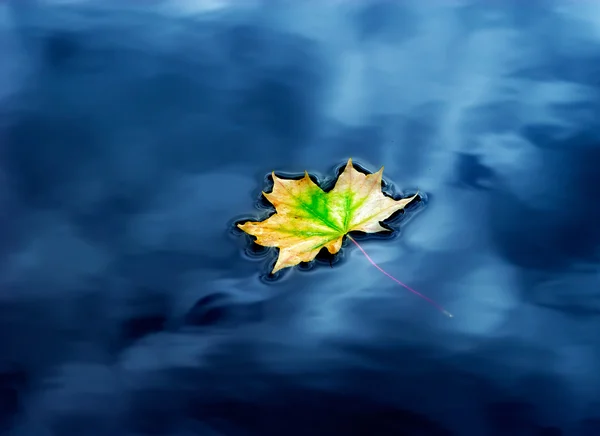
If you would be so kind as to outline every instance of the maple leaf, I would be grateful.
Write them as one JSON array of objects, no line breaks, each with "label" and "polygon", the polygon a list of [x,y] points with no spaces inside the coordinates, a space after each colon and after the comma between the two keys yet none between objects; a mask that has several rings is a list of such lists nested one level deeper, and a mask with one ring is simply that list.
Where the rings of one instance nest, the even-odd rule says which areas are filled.
[{"label": "maple leaf", "polygon": [[377,172],[372,174],[364,174],[356,170],[350,158],[331,191],[326,192],[313,182],[306,171],[304,177],[299,180],[282,179],[272,173],[274,183],[272,192],[263,194],[276,209],[276,213],[263,221],[246,223],[236,225],[245,232],[256,237],[256,243],[263,246],[279,248],[279,256],[271,273],[314,259],[322,248],[326,248],[332,255],[341,249],[343,239],[346,235],[376,268],[388,277],[411,292],[427,301],[449,317],[454,316],[434,301],[403,283],[382,269],[348,233],[354,231],[360,231],[368,233],[387,231],[380,223],[413,201],[418,194],[397,201],[383,194],[381,190],[383,167]]},{"label": "maple leaf", "polygon": [[333,255],[340,250],[344,236],[352,231],[360,231],[368,233],[387,231],[380,223],[415,199],[418,194],[396,201],[381,191],[383,167],[377,172],[372,174],[364,174],[356,170],[350,158],[331,191],[325,192],[311,180],[307,172],[301,180],[282,179],[272,173],[274,183],[272,193],[262,193],[276,209],[275,214],[261,222],[248,222],[237,225],[243,231],[256,237],[256,243],[263,246],[279,247],[279,255],[272,272],[313,260],[324,246]]}]

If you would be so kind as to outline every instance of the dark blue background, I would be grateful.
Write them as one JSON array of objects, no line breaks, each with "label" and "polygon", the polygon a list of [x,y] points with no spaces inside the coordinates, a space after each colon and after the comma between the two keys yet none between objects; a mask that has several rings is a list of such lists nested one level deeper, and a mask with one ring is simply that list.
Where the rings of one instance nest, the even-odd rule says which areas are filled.
[{"label": "dark blue background", "polygon": [[[64,2],[12,0],[0,5],[0,433],[13,436],[196,435],[491,435],[600,436],[600,205],[600,90],[600,9],[594,1],[278,1]],[[395,223],[392,238],[363,239],[365,250],[387,271],[448,308],[456,317],[449,319],[378,272],[354,246],[346,244],[332,269],[327,263],[287,270],[273,281],[264,276],[276,253],[252,250],[247,237],[232,230],[235,220],[265,216],[256,204],[272,170],[294,175],[306,170],[321,178],[332,177],[349,156],[371,172],[385,164],[384,177],[395,193],[424,192],[427,201]]]}]

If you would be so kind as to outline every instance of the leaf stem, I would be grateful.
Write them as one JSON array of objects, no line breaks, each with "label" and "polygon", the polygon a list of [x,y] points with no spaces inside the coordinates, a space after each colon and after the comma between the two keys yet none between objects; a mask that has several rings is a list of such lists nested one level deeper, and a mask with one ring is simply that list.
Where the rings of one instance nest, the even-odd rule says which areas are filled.
[{"label": "leaf stem", "polygon": [[374,266],[381,272],[388,277],[414,294],[425,300],[435,307],[445,315],[451,318],[454,316],[441,306],[431,299],[411,288],[394,277],[385,271],[378,265],[375,263],[358,242],[349,235],[346,235],[359,249],[365,256],[373,266]]}]

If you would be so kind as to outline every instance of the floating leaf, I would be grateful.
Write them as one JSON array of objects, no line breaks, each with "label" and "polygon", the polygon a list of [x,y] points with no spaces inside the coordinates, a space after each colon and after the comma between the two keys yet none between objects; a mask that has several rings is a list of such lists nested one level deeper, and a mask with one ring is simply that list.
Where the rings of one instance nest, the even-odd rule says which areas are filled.
[{"label": "floating leaf", "polygon": [[276,213],[263,221],[238,224],[239,228],[245,232],[256,237],[256,244],[279,248],[279,255],[272,272],[313,260],[322,248],[326,248],[332,255],[340,250],[344,235],[353,241],[378,269],[406,288],[437,306],[437,304],[392,277],[375,264],[362,248],[348,233],[354,231],[370,233],[390,231],[379,223],[385,220],[417,198],[418,194],[397,200],[385,195],[381,190],[383,167],[377,173],[367,174],[356,171],[350,158],[331,191],[325,192],[311,180],[307,172],[301,180],[282,179],[272,174],[274,183],[272,192],[262,194],[275,207]]},{"label": "floating leaf", "polygon": [[325,192],[311,180],[307,172],[301,180],[291,180],[279,178],[273,173],[274,186],[272,192],[263,194],[278,212],[262,222],[248,222],[238,225],[240,229],[257,238],[255,242],[260,245],[280,248],[279,255],[272,272],[314,259],[323,246],[333,255],[341,249],[343,236],[352,231],[372,232],[389,231],[379,223],[397,211],[402,209],[418,195],[396,201],[381,192],[382,173],[383,168],[376,173],[367,175],[355,170],[350,159],[331,191]]}]

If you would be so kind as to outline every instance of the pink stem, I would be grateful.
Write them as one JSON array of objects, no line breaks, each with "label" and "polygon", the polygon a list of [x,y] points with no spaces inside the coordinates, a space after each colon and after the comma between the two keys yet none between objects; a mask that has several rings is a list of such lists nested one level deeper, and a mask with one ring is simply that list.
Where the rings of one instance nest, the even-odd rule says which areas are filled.
[{"label": "pink stem", "polygon": [[447,311],[441,306],[434,301],[411,288],[394,277],[385,271],[379,266],[375,263],[358,242],[353,239],[350,235],[347,235],[350,240],[354,243],[365,256],[371,264],[388,277],[414,294],[422,298],[434,306],[439,310],[445,315],[449,317],[453,317],[453,315]]}]

